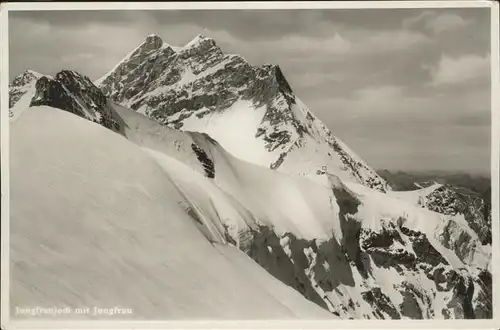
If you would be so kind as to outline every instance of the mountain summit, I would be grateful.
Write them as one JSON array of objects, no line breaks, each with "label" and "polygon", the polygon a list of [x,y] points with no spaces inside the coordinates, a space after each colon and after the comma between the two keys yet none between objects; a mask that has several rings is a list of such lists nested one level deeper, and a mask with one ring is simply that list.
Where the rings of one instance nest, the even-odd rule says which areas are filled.
[{"label": "mountain summit", "polygon": [[183,47],[175,48],[163,42],[156,36],[150,36],[107,74],[95,82],[110,99],[124,106],[131,108],[173,128],[207,133],[234,155],[246,161],[296,175],[303,175],[317,182],[326,183],[326,173],[333,173],[345,180],[357,182],[381,191],[389,189],[387,183],[357,155],[347,148],[301,101],[294,93],[279,66],[273,65],[254,66],[238,55],[223,53],[214,40],[200,34]]}]

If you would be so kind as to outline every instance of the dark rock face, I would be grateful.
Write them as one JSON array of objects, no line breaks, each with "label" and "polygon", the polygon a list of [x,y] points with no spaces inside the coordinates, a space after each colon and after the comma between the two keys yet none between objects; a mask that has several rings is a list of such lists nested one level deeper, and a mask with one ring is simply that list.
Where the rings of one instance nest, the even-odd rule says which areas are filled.
[{"label": "dark rock face", "polygon": [[[400,288],[402,294],[404,299],[401,305],[402,309],[402,315],[410,317],[413,319],[431,319],[435,317],[432,307],[435,294],[433,293],[423,291],[410,282],[406,281],[403,281],[399,288]],[[421,307],[423,304],[423,308]]]},{"label": "dark rock face", "polygon": [[35,95],[31,101],[30,106],[39,106],[43,105],[56,108],[70,112],[79,116],[85,118],[85,114],[83,109],[69,93],[59,81],[50,79],[46,77],[41,77],[36,83],[36,91]]},{"label": "dark rock face", "polygon": [[67,70],[63,70],[56,75],[55,79],[64,85],[73,94],[79,97],[84,103],[87,108],[103,111],[103,110],[107,105],[107,99],[103,93],[91,82],[89,78],[80,74],[76,72]]},{"label": "dark rock face", "polygon": [[[485,206],[483,210],[483,215],[484,219],[487,219],[487,223],[491,223],[491,215],[492,217],[491,208],[491,188],[490,186],[481,196],[481,197],[485,203]],[[488,243],[491,243],[489,240]]]},{"label": "dark rock face", "polygon": [[[153,35],[146,38],[142,45],[131,53],[127,61],[120,64],[106,80],[99,86],[105,95],[109,95],[115,87],[112,82],[118,78],[136,70],[146,69],[140,67],[148,57],[158,51],[162,51],[166,54],[175,52],[171,48],[162,50],[163,42],[158,36]],[[124,92],[124,96],[132,95],[138,91],[127,89],[128,91]],[[148,60],[149,64],[148,68],[151,69],[155,63]],[[155,75],[150,75],[149,78],[151,80],[155,79]],[[111,98],[116,101],[120,101],[120,97]],[[150,70],[151,73],[154,74],[154,70]],[[132,87],[131,85],[126,87]]]},{"label": "dark rock face", "polygon": [[404,226],[400,227],[401,232],[407,236],[411,241],[413,250],[417,258],[422,262],[424,262],[433,266],[437,266],[441,264],[448,265],[448,262],[443,257],[432,245],[427,238],[426,235],[420,232],[412,230]]},{"label": "dark rock face", "polygon": [[101,91],[91,82],[89,78],[73,71],[67,70],[63,70],[56,75],[54,79],[44,76],[37,80],[35,85],[36,89],[35,93],[31,101],[30,106],[39,106],[43,105],[52,107],[67,111],[86,119],[90,120],[116,132],[120,132],[122,129],[119,118],[109,106],[107,99]]},{"label": "dark rock face", "polygon": [[354,262],[359,271],[363,274],[366,272],[361,258],[361,252],[359,243],[359,239],[361,231],[361,224],[353,219],[352,216],[357,213],[360,202],[344,188],[332,188],[333,193],[336,198],[339,209],[339,216],[342,233],[344,238],[342,244],[345,249],[348,258]]},{"label": "dark rock face", "polygon": [[362,293],[363,299],[369,303],[373,307],[375,311],[375,315],[382,319],[386,317],[381,313],[384,312],[389,315],[393,319],[400,319],[401,317],[399,313],[390,300],[381,290],[381,289],[377,287]]},{"label": "dark rock face", "polygon": [[455,285],[453,289],[453,296],[452,300],[448,303],[447,307],[452,308],[457,316],[458,314],[463,318],[467,319],[471,319],[475,318],[472,303],[472,299],[474,292],[474,287],[473,282],[468,279],[461,276],[457,276]]},{"label": "dark rock face", "polygon": [[379,233],[365,228],[363,228],[361,236],[361,247],[364,253],[370,256],[375,266],[386,268],[393,268],[402,273],[406,270],[415,270],[419,261],[417,256],[404,247],[406,244],[401,235],[400,232],[393,223],[388,223]]},{"label": "dark rock face", "polygon": [[64,70],[58,73],[55,78],[39,74],[29,70],[14,79],[10,85],[9,95],[10,93],[9,104],[10,108],[15,106],[22,96],[27,95],[29,102],[24,106],[37,106],[44,105],[53,107],[70,112],[79,116],[99,123],[108,128],[115,130],[119,130],[119,124],[113,120],[112,111],[108,109],[106,97],[101,92],[88,78],[70,70]]},{"label": "dark rock face", "polygon": [[215,169],[213,161],[212,161],[204,150],[195,144],[194,143],[190,145],[193,151],[194,151],[196,155],[198,160],[199,160],[203,167],[205,172],[205,175],[210,178],[214,178],[215,176]]},{"label": "dark rock face", "polygon": [[475,285],[475,287],[480,288],[475,304],[473,312],[474,318],[479,319],[490,319],[493,317],[492,310],[492,278],[491,273],[485,270],[481,270],[476,278],[473,278]]}]

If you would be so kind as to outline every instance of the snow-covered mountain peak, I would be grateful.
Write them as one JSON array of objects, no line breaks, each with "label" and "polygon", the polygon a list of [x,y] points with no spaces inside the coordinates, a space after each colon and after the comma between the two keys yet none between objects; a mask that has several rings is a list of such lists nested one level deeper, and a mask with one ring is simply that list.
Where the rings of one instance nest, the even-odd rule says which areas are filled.
[{"label": "snow-covered mountain peak", "polygon": [[158,48],[162,47],[164,43],[160,36],[159,36],[155,34],[149,34],[143,42],[139,47],[145,47]]},{"label": "snow-covered mountain peak", "polygon": [[44,75],[35,71],[31,70],[28,69],[21,73],[21,74],[14,78],[9,87],[17,87],[26,85],[35,81]]},{"label": "snow-covered mountain peak", "polygon": [[25,70],[25,71],[13,79],[13,80],[9,85],[9,116],[11,120],[15,120],[22,111],[29,106],[36,89],[36,83],[40,78],[45,77],[52,79],[52,77],[42,74],[32,70]]},{"label": "snow-covered mountain peak", "polygon": [[200,34],[180,49],[178,51],[180,59],[187,62],[195,74],[197,74],[207,69],[214,64],[220,63],[225,56],[227,56],[216,44],[215,40]]},{"label": "snow-covered mountain peak", "polygon": [[118,76],[122,76],[126,72],[131,71],[146,59],[151,56],[158,53],[164,53],[168,55],[175,53],[174,48],[167,44],[156,34],[151,34],[145,38],[143,42],[139,45],[120,61],[110,71],[94,82],[98,86],[104,84],[108,81],[116,79]]},{"label": "snow-covered mountain peak", "polygon": [[321,174],[328,172],[338,175],[344,180],[353,180],[383,191],[387,190],[387,183],[372,169],[335,137],[330,131],[295,95],[280,66],[275,64],[253,65],[238,55],[224,53],[212,39],[200,34],[178,51],[159,46],[161,38],[151,47],[139,47],[127,58],[122,61],[102,79],[96,82],[106,96],[123,106],[131,108],[173,128],[207,133],[220,143],[227,150],[245,161],[295,174],[304,175],[312,179],[327,184]]},{"label": "snow-covered mountain peak", "polygon": [[72,84],[76,84],[77,85],[79,89],[90,89],[95,88],[95,86],[92,82],[89,77],[83,75],[73,70],[63,69],[65,70],[62,70],[56,74],[55,79],[64,83],[68,85]]}]

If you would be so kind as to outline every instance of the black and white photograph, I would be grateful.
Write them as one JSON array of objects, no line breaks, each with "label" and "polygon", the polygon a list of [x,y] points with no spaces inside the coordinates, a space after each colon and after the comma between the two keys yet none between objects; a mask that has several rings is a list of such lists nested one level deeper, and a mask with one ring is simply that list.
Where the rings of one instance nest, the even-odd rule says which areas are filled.
[{"label": "black and white photograph", "polygon": [[325,6],[270,8],[258,3],[206,9],[171,7],[141,9],[137,2],[106,9],[106,2],[81,9],[50,10],[48,3],[18,10],[12,2],[1,9],[8,28],[2,35],[2,115],[2,230],[2,238],[8,235],[8,260],[2,260],[2,289],[8,276],[8,291],[2,290],[2,305],[7,304],[8,315],[2,315],[2,326],[8,322],[36,323],[94,321],[302,321],[379,320],[494,320],[497,316],[493,302],[498,220],[498,156],[492,99],[493,57],[492,13],[499,5],[488,1],[476,6],[399,6],[395,0],[393,8]]}]

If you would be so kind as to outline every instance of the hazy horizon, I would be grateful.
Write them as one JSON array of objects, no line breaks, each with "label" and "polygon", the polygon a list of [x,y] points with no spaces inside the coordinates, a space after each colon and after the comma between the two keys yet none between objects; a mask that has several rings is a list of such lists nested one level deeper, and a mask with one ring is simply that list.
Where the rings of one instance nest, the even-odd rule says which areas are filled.
[{"label": "hazy horizon", "polygon": [[391,170],[383,168],[376,168],[375,170],[378,174],[382,171],[388,171],[393,174],[402,173],[413,175],[441,175],[445,176],[452,175],[461,175],[465,176],[466,175],[472,178],[484,178],[491,179],[491,173],[473,173],[465,171],[441,170],[431,170],[433,169],[425,170],[403,170],[397,169]]},{"label": "hazy horizon", "polygon": [[148,35],[154,32],[170,45],[181,46],[200,33],[213,37],[224,52],[240,54],[252,64],[274,63],[280,66],[295,93],[337,136],[374,168],[408,172],[424,172],[443,171],[490,175],[490,17],[488,8],[470,8],[466,9],[286,10],[262,11],[255,10],[169,11],[132,11],[10,12],[10,79],[28,68],[50,76],[63,69],[73,69],[95,80],[110,70]]}]

